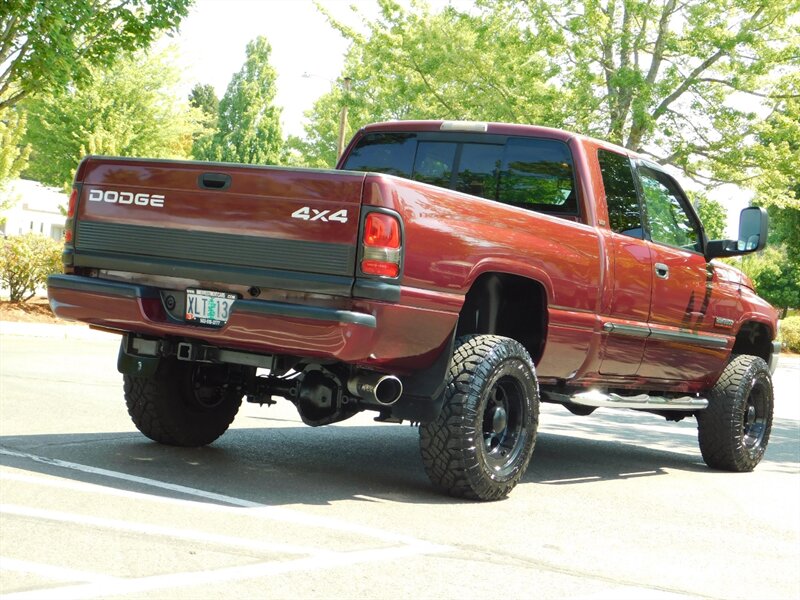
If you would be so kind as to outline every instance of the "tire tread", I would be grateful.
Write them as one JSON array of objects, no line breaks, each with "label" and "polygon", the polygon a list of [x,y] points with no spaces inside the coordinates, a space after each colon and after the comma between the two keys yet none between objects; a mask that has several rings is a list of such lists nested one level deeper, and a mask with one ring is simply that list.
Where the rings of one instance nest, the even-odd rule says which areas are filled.
[{"label": "tire tread", "polygon": [[481,433],[475,429],[476,410],[467,401],[469,395],[475,388],[481,388],[492,375],[493,367],[490,358],[493,353],[499,353],[502,357],[524,357],[532,373],[535,373],[532,361],[522,345],[512,339],[491,335],[475,335],[458,338],[448,374],[449,380],[445,390],[445,400],[439,417],[434,421],[420,426],[420,450],[423,463],[428,476],[435,485],[452,496],[478,500],[496,500],[506,497],[516,485],[529,464],[535,440],[535,427],[538,420],[538,386],[536,397],[531,399],[534,423],[530,448],[526,453],[521,466],[515,476],[505,482],[492,481],[483,476],[480,463],[470,459],[474,452],[475,440]]},{"label": "tire tread", "polygon": [[237,399],[232,397],[223,405],[206,412],[193,412],[182,404],[187,384],[183,366],[177,366],[171,363],[162,363],[156,373],[149,377],[125,375],[123,387],[128,413],[137,429],[148,438],[161,444],[185,447],[197,447],[207,445],[219,438],[228,428],[235,418],[241,404],[241,396]]},{"label": "tire tread", "polygon": [[[762,458],[768,442],[771,429],[773,414],[772,385],[768,367],[765,361],[759,357],[748,355],[737,355],[731,359],[711,391],[708,407],[697,414],[699,444],[704,461],[709,467],[721,470],[740,472],[752,471]],[[761,445],[752,453],[743,448],[741,443],[742,409],[753,383],[758,378],[765,378],[769,391],[769,408],[765,434]]]}]

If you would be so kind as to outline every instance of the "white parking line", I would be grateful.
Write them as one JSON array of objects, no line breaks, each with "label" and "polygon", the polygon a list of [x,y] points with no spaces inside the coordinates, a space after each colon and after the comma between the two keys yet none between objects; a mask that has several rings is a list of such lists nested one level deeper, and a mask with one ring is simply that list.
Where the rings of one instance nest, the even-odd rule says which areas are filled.
[{"label": "white parking line", "polygon": [[[0,448],[0,455],[21,458],[48,465],[130,482],[150,487],[167,490],[185,495],[223,503],[229,505],[251,509],[245,512],[249,516],[257,516],[282,522],[291,523],[312,527],[318,527],[360,535],[387,542],[400,543],[408,545],[430,547],[428,543],[409,536],[371,527],[308,514],[285,508],[270,506],[230,496],[152,479],[41,456]],[[154,497],[142,494],[149,499]],[[101,489],[109,489],[100,485]],[[243,514],[240,510],[237,514]],[[436,547],[443,551],[442,547]]]},{"label": "white parking line", "polygon": [[143,533],[151,533],[204,542],[216,543],[268,551],[309,554],[299,559],[267,562],[202,571],[159,575],[131,579],[108,577],[31,563],[28,570],[38,569],[39,574],[61,580],[78,578],[86,583],[2,595],[4,600],[94,598],[237,581],[271,576],[284,573],[321,570],[444,552],[450,548],[389,531],[272,506],[180,485],[1,448],[0,455],[25,459],[56,467],[134,483],[216,502],[212,503],[147,494],[46,475],[35,476],[7,471],[0,472],[0,479],[16,481],[37,485],[130,498],[142,501],[179,505],[205,511],[225,512],[249,518],[261,518],[315,528],[322,528],[370,538],[399,546],[343,552],[328,551],[289,545],[268,543],[201,532],[136,523],[14,505],[1,505],[0,511],[9,514]]},{"label": "white parking line", "polygon": [[115,577],[91,572],[21,560],[8,557],[0,557],[0,571],[8,571],[30,573],[48,579],[53,579],[63,581],[71,581],[97,583],[111,583],[120,581]]},{"label": "white parking line", "polygon": [[0,514],[5,514],[107,529],[145,534],[157,535],[176,539],[221,545],[264,552],[307,555],[313,556],[320,555],[330,555],[332,552],[309,547],[279,543],[265,542],[257,540],[215,534],[198,531],[158,526],[144,523],[124,521],[29,507],[16,505],[0,504]]},{"label": "white parking line", "polygon": [[590,594],[574,597],[570,600],[691,600],[695,600],[701,596],[690,595],[651,588],[637,587],[616,587]]},{"label": "white parking line", "polygon": [[403,546],[391,548],[362,550],[336,553],[330,556],[319,556],[281,562],[269,562],[224,568],[216,570],[160,575],[131,579],[118,579],[108,583],[103,582],[28,591],[3,595],[3,600],[65,600],[91,598],[100,598],[174,588],[207,585],[265,577],[300,571],[317,571],[416,556],[426,553],[416,547]]},{"label": "white parking line", "polygon": [[371,496],[359,494],[353,494],[353,498],[370,502],[389,504],[394,503],[394,501],[387,499]]},{"label": "white parking line", "polygon": [[242,507],[262,507],[257,503],[221,494],[196,489],[184,486],[123,473],[42,456],[0,448],[0,455],[24,458],[35,462],[101,476],[164,489],[179,493]]}]

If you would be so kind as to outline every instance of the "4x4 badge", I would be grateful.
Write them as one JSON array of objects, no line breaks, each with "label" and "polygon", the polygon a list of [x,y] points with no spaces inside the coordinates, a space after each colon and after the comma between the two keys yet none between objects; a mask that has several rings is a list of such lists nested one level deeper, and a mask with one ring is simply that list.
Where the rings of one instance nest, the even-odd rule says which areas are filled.
[{"label": "4x4 badge", "polygon": [[344,223],[348,222],[348,211],[344,209],[333,212],[329,210],[318,210],[306,206],[294,211],[291,216],[294,218],[309,221],[319,221],[328,222],[330,221]]}]

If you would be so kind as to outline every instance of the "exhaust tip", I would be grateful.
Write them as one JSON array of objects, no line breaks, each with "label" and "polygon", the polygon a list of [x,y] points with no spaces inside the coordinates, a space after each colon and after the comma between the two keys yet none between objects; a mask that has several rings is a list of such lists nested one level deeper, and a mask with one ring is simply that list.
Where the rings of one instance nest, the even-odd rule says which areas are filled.
[{"label": "exhaust tip", "polygon": [[401,397],[403,390],[403,385],[399,378],[393,375],[373,374],[359,374],[349,380],[347,386],[350,393],[369,402],[376,403],[385,406],[389,406],[397,402]]},{"label": "exhaust tip", "polygon": [[374,393],[376,401],[381,404],[387,406],[391,405],[397,402],[401,396],[403,389],[402,382],[395,376],[389,375],[381,378],[375,386]]}]

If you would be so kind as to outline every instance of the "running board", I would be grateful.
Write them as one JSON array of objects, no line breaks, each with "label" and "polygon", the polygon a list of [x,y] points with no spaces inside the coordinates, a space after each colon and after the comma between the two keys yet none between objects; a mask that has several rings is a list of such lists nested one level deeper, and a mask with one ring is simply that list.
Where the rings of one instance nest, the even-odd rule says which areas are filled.
[{"label": "running board", "polygon": [[547,393],[553,400],[591,407],[625,408],[634,409],[657,410],[694,411],[706,409],[709,401],[705,398],[688,396],[673,397],[653,396],[646,394],[642,394],[634,396],[622,396],[615,393],[604,393],[597,390],[592,390],[572,395]]}]

